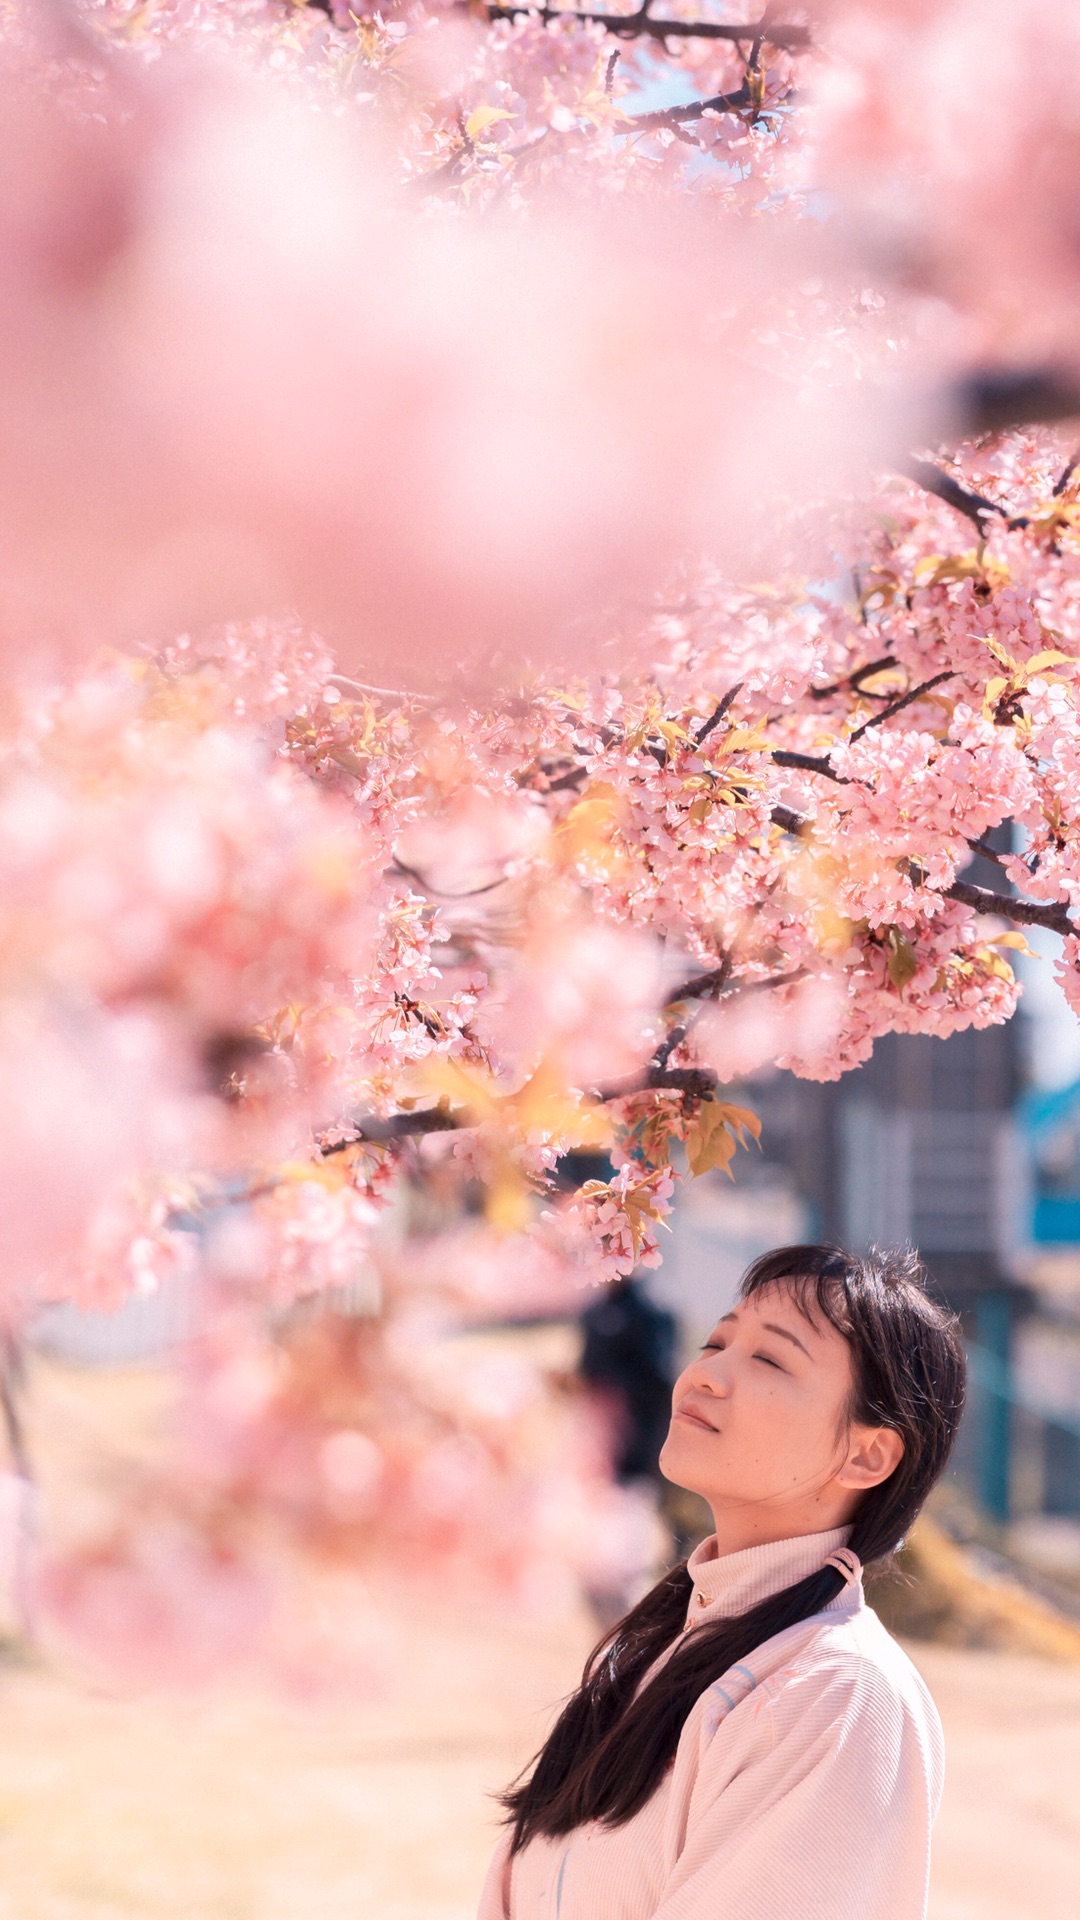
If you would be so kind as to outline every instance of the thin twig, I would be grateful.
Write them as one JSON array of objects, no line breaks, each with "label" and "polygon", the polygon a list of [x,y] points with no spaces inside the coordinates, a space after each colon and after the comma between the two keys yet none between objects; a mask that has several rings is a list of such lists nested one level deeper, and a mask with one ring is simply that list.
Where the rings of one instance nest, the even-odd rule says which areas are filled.
[{"label": "thin twig", "polygon": [[892,702],[878,713],[872,716],[849,736],[848,745],[852,744],[861,738],[867,731],[880,725],[918,700],[931,690],[945,681],[955,676],[955,670],[945,670],[914,688]]},{"label": "thin twig", "polygon": [[1062,495],[1072,478],[1080,462],[1080,451],[1072,456],[1060,475],[1052,491],[1052,497],[1057,498]]},{"label": "thin twig", "polygon": [[711,715],[698,729],[693,736],[695,745],[700,746],[725,716],[741,690],[743,683],[739,682],[734,685],[720,700]]}]

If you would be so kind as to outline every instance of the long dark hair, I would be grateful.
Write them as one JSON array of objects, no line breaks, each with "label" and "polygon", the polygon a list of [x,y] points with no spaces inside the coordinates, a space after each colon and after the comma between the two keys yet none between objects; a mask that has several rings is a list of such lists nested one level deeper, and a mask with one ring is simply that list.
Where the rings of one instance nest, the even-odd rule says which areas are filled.
[{"label": "long dark hair", "polygon": [[[827,1566],[737,1616],[683,1632],[693,1582],[684,1561],[671,1569],[592,1651],[577,1691],[568,1701],[530,1771],[501,1796],[513,1826],[514,1853],[536,1835],[560,1836],[593,1819],[615,1827],[629,1820],[654,1793],[674,1755],[684,1723],[700,1694],[765,1640],[821,1611],[840,1593],[844,1578]],[[738,1293],[743,1301],[778,1283],[793,1292],[806,1316],[819,1315],[847,1339],[852,1352],[853,1388],[848,1414],[855,1423],[893,1428],[905,1442],[902,1459],[887,1479],[861,1496],[849,1543],[865,1566],[884,1560],[899,1547],[948,1458],[965,1399],[965,1359],[957,1319],[929,1296],[925,1272],[913,1250],[875,1251],[860,1259],[832,1246],[802,1245],[775,1250],[751,1264]],[[677,1639],[675,1652],[648,1684],[639,1686],[653,1661]]]}]

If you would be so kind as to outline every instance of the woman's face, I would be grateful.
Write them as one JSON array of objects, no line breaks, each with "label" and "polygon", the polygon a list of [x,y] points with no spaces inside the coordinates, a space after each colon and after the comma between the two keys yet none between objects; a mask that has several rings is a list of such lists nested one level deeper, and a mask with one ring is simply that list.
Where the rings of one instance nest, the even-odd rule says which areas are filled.
[{"label": "woman's face", "polygon": [[861,1492],[887,1477],[899,1460],[903,1444],[892,1430],[853,1424],[848,1417],[853,1385],[850,1347],[844,1338],[820,1316],[808,1317],[792,1290],[779,1283],[736,1305],[716,1326],[706,1346],[675,1382],[671,1426],[659,1459],[666,1478],[702,1496],[712,1507],[720,1551],[840,1526],[851,1520]]}]

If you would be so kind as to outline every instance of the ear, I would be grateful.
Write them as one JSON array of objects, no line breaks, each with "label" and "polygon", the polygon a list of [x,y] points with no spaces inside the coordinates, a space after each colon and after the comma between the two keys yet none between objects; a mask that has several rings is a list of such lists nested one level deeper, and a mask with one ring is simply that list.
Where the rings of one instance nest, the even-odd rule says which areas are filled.
[{"label": "ear", "polygon": [[875,1428],[856,1426],[851,1429],[847,1456],[836,1476],[837,1484],[855,1490],[865,1490],[886,1480],[899,1464],[904,1452],[904,1442],[899,1433],[888,1427]]}]

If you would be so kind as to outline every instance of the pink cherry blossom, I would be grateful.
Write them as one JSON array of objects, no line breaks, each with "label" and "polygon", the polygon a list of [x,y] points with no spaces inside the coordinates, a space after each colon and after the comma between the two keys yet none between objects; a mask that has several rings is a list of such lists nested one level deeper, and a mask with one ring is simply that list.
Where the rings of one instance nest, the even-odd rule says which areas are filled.
[{"label": "pink cherry blossom", "polygon": [[[736,1082],[764,1067],[835,1080],[891,1032],[944,1036],[1012,1016],[1018,924],[1055,929],[1064,994],[1080,1013],[1080,492],[1074,424],[1077,24],[1024,1],[832,0],[764,24],[758,45],[605,33],[601,22],[409,5],[370,17],[262,0],[86,1],[4,13],[0,190],[0,642],[0,1171],[5,1322],[14,1336],[45,1299],[105,1307],[177,1283],[191,1305],[174,1418],[160,1456],[141,1461],[97,1533],[44,1543],[39,1594],[51,1630],[130,1675],[198,1678],[256,1655],[300,1687],[332,1670],[316,1601],[423,1563],[452,1595],[497,1590],[536,1604],[628,1554],[636,1523],[606,1485],[605,1437],[555,1361],[494,1322],[576,1312],[589,1287],[660,1263],[678,1186],[753,1139]],[[608,1154],[612,1176],[566,1188],[570,1154]],[[995,896],[970,878],[976,850],[1021,897]],[[357,1666],[377,1641],[357,1600]]]}]

